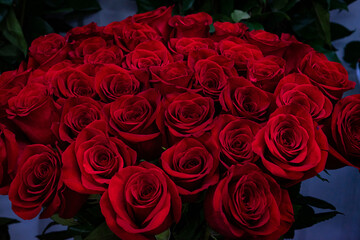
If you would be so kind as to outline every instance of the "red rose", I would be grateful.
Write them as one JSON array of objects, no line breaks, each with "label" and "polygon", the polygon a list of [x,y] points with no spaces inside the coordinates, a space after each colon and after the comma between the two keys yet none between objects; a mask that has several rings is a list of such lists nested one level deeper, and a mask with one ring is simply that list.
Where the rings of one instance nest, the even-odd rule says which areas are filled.
[{"label": "red rose", "polygon": [[210,28],[209,26],[212,22],[212,19],[210,15],[204,12],[200,12],[198,13],[192,14],[184,16],[177,15],[172,17],[169,21],[169,25],[174,28],[172,32],[172,36],[176,38],[191,37],[208,37]]},{"label": "red rose", "polygon": [[297,73],[289,74],[280,81],[276,89],[274,94],[276,97],[276,103],[279,107],[283,105],[297,104],[305,108],[310,113],[314,120],[319,121],[328,117],[329,117],[332,112],[332,104],[330,100],[326,97],[323,94],[317,87],[312,85],[309,78],[305,75]]},{"label": "red rose", "polygon": [[348,96],[342,99],[335,105],[331,120],[331,131],[332,137],[334,141],[334,148],[335,149],[331,148],[330,154],[338,160],[343,164],[355,167],[360,169],[360,133],[359,129],[360,123],[360,94],[355,95]]},{"label": "red rose", "polygon": [[256,87],[249,81],[242,77],[238,77],[234,78],[229,78],[227,84],[221,93],[219,99],[223,110],[241,118],[246,118],[253,121],[260,122],[264,122],[268,120],[268,117],[271,112],[273,108],[273,95],[260,89]]},{"label": "red rose", "polygon": [[145,23],[147,24],[159,33],[159,35],[163,37],[166,41],[169,37],[169,33],[170,35],[171,28],[168,24],[168,22],[171,17],[173,6],[169,7],[164,6],[159,8],[155,10],[143,13],[132,15],[134,16],[130,17],[132,20],[138,23]]},{"label": "red rose", "polygon": [[151,77],[150,82],[156,90],[157,88],[164,97],[166,94],[177,93],[181,93],[187,91],[191,88],[192,84],[193,71],[188,67],[186,62],[175,62],[164,66],[156,66],[150,67]]},{"label": "red rose", "polygon": [[260,158],[254,153],[253,149],[252,144],[255,138],[255,136],[261,127],[261,125],[255,122],[251,121],[247,119],[243,119],[230,115],[225,115],[220,115],[214,122],[214,126],[211,132],[212,134],[212,138],[214,138],[217,144],[217,146],[220,150],[219,154],[219,158],[223,165],[227,168],[238,163],[255,162]]},{"label": "red rose", "polygon": [[158,41],[148,41],[137,45],[134,51],[130,52],[126,57],[126,61],[123,64],[125,68],[131,69],[148,71],[150,66],[161,66],[173,62],[173,58],[167,49],[162,42]]},{"label": "red rose", "polygon": [[107,46],[107,45],[106,41],[102,38],[97,36],[95,37],[87,38],[82,41],[78,41],[73,44],[74,46],[73,45],[74,50],[69,52],[69,56],[70,56],[73,62],[83,63],[84,61],[84,57],[93,53],[99,49]]},{"label": "red rose", "polygon": [[47,70],[55,64],[60,62],[66,59],[69,49],[67,44],[65,38],[58,34],[54,33],[50,33],[50,34],[36,38],[31,44],[29,48],[29,55],[28,68],[36,68],[40,67],[42,69]]},{"label": "red rose", "polygon": [[281,188],[275,180],[268,175],[264,173],[254,164],[248,163],[244,165],[237,164],[231,167],[224,178],[207,194],[205,201],[205,217],[211,228],[223,235],[228,239],[249,239],[276,240],[288,231],[294,221],[294,217],[292,205],[287,191]]},{"label": "red rose", "polygon": [[217,169],[219,162],[216,152],[216,146],[211,139],[204,139],[201,141],[191,138],[184,138],[178,143],[174,145],[161,154],[161,165],[163,170],[167,173],[177,186],[180,195],[184,197],[183,200],[195,200],[199,195],[199,194],[218,182],[219,176]]},{"label": "red rose", "polygon": [[24,133],[33,143],[52,144],[56,139],[51,129],[53,124],[58,122],[60,117],[59,111],[57,106],[44,85],[36,83],[26,85],[20,92],[18,95],[13,97],[8,101],[9,107],[7,110],[8,116]]},{"label": "red rose", "polygon": [[[55,94],[56,96],[65,98],[81,96],[94,97],[96,94],[94,87],[94,77],[90,76],[79,68],[85,65],[81,65],[80,67],[76,68],[70,67],[66,67],[62,69],[57,71],[51,75],[51,83],[55,90]],[[50,74],[52,73],[47,73]]]},{"label": "red rose", "polygon": [[[196,63],[201,60],[207,59],[213,56],[219,56],[217,52],[216,51],[212,49],[208,49],[204,48],[205,49],[201,49],[195,50],[189,53],[188,60],[188,65],[190,69],[194,71]],[[222,59],[224,59],[223,57]]]},{"label": "red rose", "polygon": [[91,54],[86,55],[84,61],[84,63],[93,64],[101,64],[99,65],[108,64],[115,64],[120,66],[123,59],[123,53],[121,49],[117,46],[112,46],[110,47],[100,48]]},{"label": "red rose", "polygon": [[355,88],[355,82],[349,81],[348,74],[346,70],[340,63],[328,61],[324,54],[312,51],[305,56],[301,62],[299,67],[299,71],[309,77],[313,85],[319,87],[324,93],[327,96],[333,100],[339,100],[342,96],[345,91]]},{"label": "red rose", "polygon": [[284,59],[274,56],[269,56],[256,60],[251,58],[248,63],[248,79],[252,82],[258,87],[266,91],[273,93],[278,83],[285,75],[285,67],[286,63]]},{"label": "red rose", "polygon": [[140,158],[146,158],[146,159],[158,156],[161,150],[161,143],[160,132],[155,121],[159,114],[161,105],[160,94],[153,89],[149,89],[136,95],[124,95],[118,98],[116,101],[104,106],[104,111],[107,118],[110,130],[113,134],[118,136],[126,142],[136,150]]},{"label": "red rose", "polygon": [[65,100],[60,121],[59,130],[59,138],[62,140],[70,143],[73,142],[81,131],[83,129],[92,122],[96,120],[100,120],[104,119],[102,111],[102,106],[96,101],[88,97],[73,97]]},{"label": "red rose", "polygon": [[111,180],[108,189],[103,195],[100,201],[101,210],[109,227],[116,235],[122,239],[143,240],[153,239],[155,235],[161,233],[170,227],[173,223],[177,223],[180,219],[181,215],[181,201],[176,186],[164,172],[154,165],[147,162],[143,162],[138,166],[132,166],[121,169]]},{"label": "red rose", "polygon": [[243,42],[245,43],[236,43],[232,41],[226,39],[224,40],[223,40],[219,43],[218,47],[222,55],[234,60],[236,68],[238,72],[246,74],[247,70],[247,65],[250,59],[258,60],[259,59],[263,58],[263,54],[257,46],[250,44]]},{"label": "red rose", "polygon": [[266,126],[259,130],[253,143],[253,151],[260,156],[262,163],[267,170],[276,177],[284,181],[285,185],[289,186],[309,178],[315,176],[324,169],[328,153],[328,144],[327,139],[322,130],[317,127],[310,115],[302,106],[292,105],[282,106],[272,113]]},{"label": "red rose", "polygon": [[263,53],[266,56],[271,55],[275,55],[281,57],[286,49],[286,47],[291,43],[285,39],[281,39],[275,34],[261,30],[254,30],[252,31],[247,32],[247,39],[250,43],[255,45],[260,48],[260,49]]},{"label": "red rose", "polygon": [[212,25],[214,25],[215,31],[214,35],[212,35],[212,39],[219,41],[226,38],[231,36],[238,37],[243,37],[248,30],[248,27],[243,23],[239,23],[221,22],[216,22]]},{"label": "red rose", "polygon": [[136,161],[136,152],[126,145],[120,140],[116,138],[107,136],[106,121],[94,121],[82,130],[77,137],[75,142],[72,142],[70,146],[62,153],[63,169],[63,180],[69,188],[77,192],[87,194],[102,194],[107,188],[111,178],[121,169],[127,166],[134,165]]},{"label": "red rose", "polygon": [[34,144],[26,147],[20,159],[18,172],[10,186],[9,193],[9,198],[12,204],[12,210],[20,217],[24,219],[31,219],[37,216],[43,207],[45,207],[39,218],[48,218],[57,213],[64,218],[70,218],[74,216],[80,208],[83,202],[86,200],[87,196],[77,194],[66,187],[61,179],[61,159],[59,153],[49,146],[38,144]]},{"label": "red rose", "polygon": [[192,93],[183,93],[169,100],[167,104],[165,109],[164,118],[158,118],[157,123],[160,129],[162,129],[164,124],[167,128],[170,136],[170,142],[176,141],[175,138],[181,138],[193,136],[194,137],[199,137],[212,128],[213,119],[215,113],[214,102],[211,98],[202,96],[198,94]]},{"label": "red rose", "polygon": [[114,36],[116,44],[123,50],[126,52],[130,52],[134,50],[138,45],[144,42],[151,40],[160,40],[161,37],[157,31],[149,26],[148,24],[144,23],[137,23],[132,21],[130,17],[120,22],[113,22],[104,27],[104,33],[108,35]]},{"label": "red rose", "polygon": [[204,95],[212,97],[214,100],[218,100],[220,94],[222,90],[225,86],[229,77],[237,76],[237,73],[235,69],[233,60],[227,58],[223,56],[210,56],[209,58],[200,60],[196,62],[194,69],[195,73],[195,84],[196,84],[195,88],[201,89]]},{"label": "red rose", "polygon": [[88,24],[87,25],[73,28],[70,30],[69,31],[66,36],[66,39],[69,39],[70,42],[74,40],[76,40],[78,41],[83,39],[87,39],[94,36],[98,36],[102,34],[102,31],[104,27],[100,27],[94,22],[92,22]]},{"label": "red rose", "polygon": [[129,94],[134,94],[138,93],[142,89],[143,85],[131,72],[113,64],[108,64],[110,65],[105,65],[101,68],[99,70],[96,74],[95,79],[95,89],[101,99],[105,102],[110,102],[115,100],[121,96]]},{"label": "red rose", "polygon": [[16,70],[4,72],[0,75],[0,119],[1,119],[7,115],[5,110],[8,108],[8,101],[11,97],[16,96],[27,83],[30,70],[24,71],[21,67],[17,70]]},{"label": "red rose", "polygon": [[173,51],[184,56],[186,58],[193,51],[201,49],[215,49],[215,45],[214,41],[208,38],[200,38],[190,37],[188,38],[174,38],[170,39],[169,44],[169,48]]},{"label": "red rose", "polygon": [[17,158],[19,153],[18,146],[15,138],[15,134],[10,131],[2,124],[0,124],[0,150],[1,148],[0,155],[0,195],[7,195],[8,193],[9,187],[16,173],[17,165]]}]

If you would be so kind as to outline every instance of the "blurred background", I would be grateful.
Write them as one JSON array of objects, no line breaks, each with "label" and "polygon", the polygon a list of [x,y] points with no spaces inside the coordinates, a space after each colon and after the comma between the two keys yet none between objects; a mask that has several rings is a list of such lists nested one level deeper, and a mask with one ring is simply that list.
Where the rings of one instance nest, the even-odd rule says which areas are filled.
[{"label": "blurred background", "polygon": [[[212,15],[214,20],[238,22],[244,22],[252,29],[263,29],[275,33],[288,32],[294,34],[299,40],[309,44],[332,60],[341,62],[348,70],[350,80],[357,82],[356,88],[348,93],[348,95],[360,93],[359,80],[360,76],[356,69],[359,65],[360,51],[360,1],[330,0],[303,1],[289,0],[272,0],[268,1],[244,0],[240,1],[230,0],[171,0],[39,0],[0,0],[0,72],[16,69],[19,63],[25,58],[29,44],[36,37],[52,32],[64,33],[73,27],[84,25],[95,21],[100,27],[115,21],[119,21],[138,12],[149,11],[163,5],[175,5],[175,14],[187,14],[200,11],[205,11]],[[301,187],[301,193],[305,196],[311,196],[325,200],[335,206],[337,210],[344,214],[305,229],[296,230],[294,239],[299,240],[325,239],[330,240],[360,240],[360,173],[354,168],[346,167],[338,170],[320,174],[323,180],[317,177],[304,181]],[[32,240],[43,231],[50,221],[34,219],[30,221],[23,220],[19,223],[9,225],[9,232],[12,240]],[[20,220],[11,210],[11,204],[6,196],[0,196],[0,217],[6,217]]]}]

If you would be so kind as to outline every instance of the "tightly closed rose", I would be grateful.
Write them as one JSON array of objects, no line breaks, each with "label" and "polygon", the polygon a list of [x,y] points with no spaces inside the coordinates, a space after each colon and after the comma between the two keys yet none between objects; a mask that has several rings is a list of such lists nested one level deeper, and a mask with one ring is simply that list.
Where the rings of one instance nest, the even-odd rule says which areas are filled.
[{"label": "tightly closed rose", "polygon": [[150,67],[151,77],[150,81],[155,89],[158,89],[160,93],[164,96],[167,94],[176,93],[182,93],[188,91],[189,88],[191,88],[192,84],[193,71],[188,67],[186,62],[182,61],[183,62],[175,62],[161,67],[157,66]]},{"label": "tightly closed rose", "polygon": [[170,139],[170,142],[176,141],[176,139],[180,140],[180,138],[189,137],[199,137],[212,128],[213,119],[215,113],[214,102],[211,98],[202,96],[198,94],[192,93],[183,93],[169,100],[165,107],[164,114],[163,118],[157,118],[157,124],[161,130],[165,126],[168,131]]},{"label": "tightly closed rose", "polygon": [[245,43],[236,43],[232,41],[225,39],[219,43],[218,47],[222,55],[234,60],[235,62],[236,70],[240,73],[244,73],[242,74],[246,75],[247,69],[247,65],[250,59],[258,60],[259,59],[263,58],[263,54],[257,46],[243,42]]},{"label": "tightly closed rose", "polygon": [[113,64],[109,64],[104,66],[96,73],[95,80],[95,89],[98,94],[102,100],[102,101],[106,102],[110,102],[114,101],[118,98],[123,95],[130,94],[135,94],[139,92],[146,84],[139,81],[131,72]]},{"label": "tightly closed rose", "polygon": [[311,84],[310,79],[305,75],[297,73],[293,73],[288,75],[281,80],[280,81],[274,93],[276,97],[276,103],[278,106],[294,104],[297,104],[307,109],[309,113],[310,113],[314,120],[319,121],[328,117],[329,117],[332,112],[332,104],[330,100],[315,86]]},{"label": "tightly closed rose", "polygon": [[4,125],[0,123],[0,180],[0,195],[4,195],[8,194],[9,187],[11,182],[15,176],[17,167],[17,160],[19,152],[18,144],[15,138],[15,134],[8,130]]},{"label": "tightly closed rose", "polygon": [[28,84],[28,85],[20,91],[18,95],[13,97],[8,101],[9,109],[7,109],[8,117],[10,119],[16,124],[33,143],[49,144],[54,143],[56,139],[52,129],[53,124],[57,123],[60,119],[59,106],[57,105],[49,94],[46,86],[36,83]]},{"label": "tightly closed rose", "polygon": [[[342,99],[335,105],[334,110],[331,121],[331,131],[333,139],[335,142],[334,150],[332,149],[330,153],[344,164],[356,167],[356,168],[360,169],[360,94],[348,96]],[[342,155],[340,156],[336,152],[336,150]]]},{"label": "tightly closed rose", "polygon": [[83,129],[92,122],[96,120],[101,120],[105,118],[102,112],[102,106],[96,101],[88,97],[75,97],[73,98],[69,98],[65,100],[60,121],[59,128],[59,136],[61,140],[71,143],[75,140],[77,136],[81,131]]},{"label": "tightly closed rose", "polygon": [[221,93],[219,99],[223,110],[232,114],[236,116],[258,122],[265,122],[267,119],[273,108],[273,95],[260,89],[256,87],[249,81],[242,77],[237,77],[235,78],[229,78],[226,86]]},{"label": "tightly closed rose", "polygon": [[164,6],[159,8],[152,11],[133,15],[134,16],[130,17],[134,21],[138,23],[145,23],[147,24],[159,33],[159,35],[163,37],[166,41],[169,37],[169,33],[170,35],[171,28],[168,24],[168,22],[171,17],[173,6],[171,7],[166,7]]},{"label": "tightly closed rose", "polygon": [[40,215],[40,218],[48,218],[57,213],[64,218],[71,218],[76,214],[87,197],[76,193],[67,188],[61,180],[61,159],[59,153],[49,146],[38,144],[28,145],[23,152],[19,161],[19,169],[13,181],[10,186],[9,193],[9,198],[12,204],[12,210],[20,217],[24,219],[31,219],[37,216],[43,207],[45,208]]},{"label": "tightly closed rose", "polygon": [[161,107],[161,95],[154,89],[149,89],[136,95],[123,95],[114,102],[104,106],[104,111],[110,127],[110,131],[115,135],[118,136],[136,150],[140,158],[150,159],[153,158],[158,157],[161,150],[161,142],[160,131],[156,124],[156,119],[159,115]]},{"label": "tightly closed rose", "polygon": [[228,168],[232,165],[240,163],[255,162],[259,159],[258,155],[254,153],[253,149],[252,144],[258,131],[261,129],[261,125],[255,122],[251,121],[247,119],[242,119],[231,115],[225,114],[217,117],[214,122],[214,126],[211,132],[212,138],[216,141],[217,147],[220,149],[218,157],[223,165]]},{"label": "tightly closed rose", "polygon": [[222,90],[225,86],[229,77],[234,77],[238,75],[234,67],[234,61],[223,56],[211,56],[208,58],[197,61],[194,67],[195,75],[195,84],[196,84],[195,88],[201,89],[204,94],[205,95],[210,97],[217,101]]},{"label": "tightly closed rose", "polygon": [[107,136],[106,122],[99,120],[93,122],[81,131],[77,138],[62,154],[63,168],[63,180],[68,187],[77,192],[87,194],[102,194],[107,188],[111,178],[121,169],[127,166],[134,165],[137,157],[136,152],[126,145],[120,140],[114,137]]},{"label": "tightly closed rose", "polygon": [[125,52],[130,52],[134,50],[138,45],[144,42],[151,40],[159,40],[162,38],[157,31],[145,23],[138,23],[134,22],[130,17],[124,20],[119,22],[113,22],[104,27],[104,33],[109,36],[113,36],[117,45]]},{"label": "tightly closed rose", "polygon": [[66,59],[70,47],[66,43],[65,38],[58,34],[54,33],[50,33],[50,34],[36,38],[31,44],[29,48],[29,55],[28,68],[36,68],[40,67],[42,69],[47,70],[54,65]]},{"label": "tightly closed rose", "polygon": [[100,201],[101,210],[110,229],[119,237],[124,240],[145,240],[154,239],[154,235],[161,233],[180,220],[181,214],[181,200],[175,184],[170,179],[162,170],[154,165],[147,162],[143,162],[138,166],[132,166],[124,168],[120,171],[111,179],[108,190],[104,193]]},{"label": "tightly closed rose", "polygon": [[174,145],[161,154],[161,165],[163,170],[167,173],[177,186],[180,195],[184,197],[183,200],[195,200],[199,195],[199,194],[218,182],[219,176],[217,169],[219,162],[217,154],[217,149],[215,144],[211,138],[196,139],[190,138],[185,138],[178,143]]},{"label": "tightly closed rose", "polygon": [[208,37],[210,28],[209,26],[212,22],[212,17],[208,14],[204,12],[200,12],[198,13],[192,14],[184,16],[176,15],[172,17],[169,21],[169,25],[174,28],[172,32],[172,36],[176,38],[193,37]]},{"label": "tightly closed rose", "polygon": [[249,80],[254,83],[254,85],[268,92],[273,93],[278,83],[285,75],[285,67],[286,63],[284,59],[274,56],[268,56],[257,60],[253,59],[249,60],[248,65],[248,73],[247,75]]},{"label": "tightly closed rose", "polygon": [[348,80],[348,74],[346,70],[340,63],[328,61],[324,54],[313,51],[311,51],[304,57],[300,63],[299,67],[299,71],[304,74],[308,76],[313,84],[318,87],[323,91],[326,96],[333,100],[340,100],[344,92],[354,88],[356,83]]},{"label": "tightly closed rose", "polygon": [[228,239],[244,239],[248,240],[252,239],[273,240],[277,240],[288,231],[294,221],[293,210],[291,202],[287,191],[281,188],[275,180],[268,175],[264,173],[255,165],[251,163],[242,165],[238,164],[231,167],[225,176],[207,195],[205,202],[205,217],[210,227],[224,236]]},{"label": "tightly closed rose", "polygon": [[315,176],[324,169],[328,153],[328,144],[327,139],[323,132],[313,121],[310,114],[305,109],[298,105],[295,104],[291,105],[282,106],[272,113],[266,126],[259,130],[253,143],[253,151],[260,156],[262,163],[267,170],[276,177],[284,181],[284,184],[288,186]]}]

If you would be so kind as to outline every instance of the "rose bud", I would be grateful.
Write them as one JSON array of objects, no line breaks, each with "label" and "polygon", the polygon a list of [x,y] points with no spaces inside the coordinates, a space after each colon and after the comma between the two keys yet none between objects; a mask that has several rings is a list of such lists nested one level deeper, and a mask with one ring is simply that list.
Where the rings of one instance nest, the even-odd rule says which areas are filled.
[{"label": "rose bud", "polygon": [[229,78],[227,84],[221,93],[219,98],[223,111],[228,112],[235,116],[248,119],[257,122],[264,122],[268,120],[268,116],[273,110],[273,95],[260,89],[256,87],[249,81],[242,77],[236,77],[234,78]]},{"label": "rose bud", "polygon": [[270,118],[265,127],[259,130],[253,143],[253,151],[260,156],[263,166],[274,176],[286,186],[290,186],[299,182],[317,175],[320,171],[324,170],[329,149],[327,139],[325,135],[321,129],[317,127],[310,114],[301,106],[294,104],[280,107],[271,114]]},{"label": "rose bud", "polygon": [[205,38],[209,36],[209,32],[210,28],[209,26],[212,22],[212,17],[208,14],[204,12],[200,12],[198,13],[192,14],[184,16],[176,15],[172,17],[169,21],[169,25],[174,28],[171,34],[174,38],[195,37],[201,37]]},{"label": "rose bud", "polygon": [[207,137],[202,139],[185,138],[162,153],[160,161],[162,169],[169,175],[176,185],[180,195],[182,196],[184,201],[195,201],[201,195],[199,194],[217,183],[219,179],[219,175],[217,168],[219,163],[216,145],[211,138]]},{"label": "rose bud", "polygon": [[289,230],[294,220],[294,215],[291,201],[288,192],[280,187],[276,181],[268,175],[264,173],[254,164],[247,163],[243,165],[239,164],[231,167],[223,179],[219,182],[217,186],[212,188],[208,193],[205,200],[205,218],[210,227],[222,235],[227,239],[252,239],[273,240],[278,239]]},{"label": "rose bud", "polygon": [[58,122],[60,118],[59,109],[60,107],[57,105],[49,94],[47,87],[38,83],[32,83],[34,84],[29,84],[20,91],[18,95],[13,97],[8,101],[9,107],[7,110],[8,116],[23,132],[28,137],[31,142],[36,143],[49,144],[54,143],[56,139],[51,127]]},{"label": "rose bud", "polygon": [[216,142],[218,148],[220,149],[218,157],[223,165],[227,168],[238,163],[255,162],[259,159],[258,155],[254,153],[253,149],[252,144],[258,131],[261,129],[261,125],[255,122],[251,121],[247,119],[243,119],[230,115],[226,114],[224,115],[220,115],[215,119],[213,128],[211,131],[212,137]]},{"label": "rose bud", "polygon": [[146,162],[141,162],[139,166],[132,166],[121,169],[111,180],[108,189],[102,196],[100,203],[101,210],[110,229],[121,239],[131,239],[144,240],[153,239],[154,235],[160,234],[166,230],[173,224],[179,222],[181,215],[181,200],[175,184],[170,179],[161,169],[150,163]]},{"label": "rose bud", "polygon": [[8,130],[4,125],[0,123],[0,150],[1,148],[0,155],[0,195],[7,195],[9,188],[10,184],[15,176],[17,167],[17,160],[19,152],[18,144],[15,138],[15,134]]},{"label": "rose bud", "polygon": [[156,119],[159,115],[161,107],[161,95],[154,89],[149,89],[136,95],[123,95],[113,102],[104,106],[105,117],[107,118],[111,133],[117,136],[131,146],[138,154],[140,158],[150,159],[158,157],[160,155],[161,147],[161,140],[160,131],[156,124]]},{"label": "rose bud", "polygon": [[44,206],[44,209],[40,215],[40,218],[50,218],[54,213],[59,213],[59,217],[70,218],[74,216],[87,198],[87,196],[76,193],[67,188],[62,181],[61,170],[62,165],[59,153],[49,146],[38,144],[34,144],[26,147],[20,158],[18,171],[13,181],[10,186],[9,193],[9,198],[12,204],[12,210],[20,217],[27,220],[36,217]]},{"label": "rose bud", "polygon": [[63,168],[63,181],[69,188],[77,192],[85,194],[102,194],[107,188],[111,178],[121,169],[135,164],[137,156],[136,152],[133,150],[120,140],[114,137],[109,137],[107,134],[106,121],[98,120],[91,123],[80,132],[76,139],[62,154]]},{"label": "rose bud", "polygon": [[65,38],[58,34],[54,33],[50,33],[50,34],[36,38],[31,44],[29,48],[29,55],[28,68],[40,68],[44,70],[47,70],[54,65],[66,59],[70,47],[66,43]]},{"label": "rose bud", "polygon": [[310,79],[305,75],[297,73],[289,74],[280,81],[276,89],[274,94],[276,98],[276,103],[279,107],[283,105],[297,104],[307,109],[309,113],[310,113],[314,120],[319,121],[328,117],[329,117],[332,111],[332,104],[330,100],[315,86],[311,84]]},{"label": "rose bud", "polygon": [[265,91],[273,93],[278,83],[285,75],[285,64],[286,64],[285,60],[279,57],[273,56],[268,56],[257,60],[253,59],[249,60],[248,65],[248,73],[247,75],[249,80],[254,83],[254,85],[264,90]]},{"label": "rose bud", "polygon": [[309,77],[312,84],[320,88],[324,94],[332,100],[336,101],[340,99],[345,91],[355,88],[355,82],[349,81],[348,74],[346,70],[340,63],[328,61],[325,55],[314,51],[310,51],[300,62],[299,71]]}]

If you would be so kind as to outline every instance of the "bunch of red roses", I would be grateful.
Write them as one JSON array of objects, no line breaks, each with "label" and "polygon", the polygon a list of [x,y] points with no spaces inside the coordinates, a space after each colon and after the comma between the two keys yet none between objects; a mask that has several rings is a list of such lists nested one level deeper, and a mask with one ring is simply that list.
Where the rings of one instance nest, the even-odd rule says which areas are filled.
[{"label": "bunch of red roses", "polygon": [[16,70],[3,73],[0,78],[0,193],[9,195],[14,213],[25,219],[35,218],[42,210],[40,217],[47,218],[57,213],[64,218],[73,217],[91,194],[101,194],[100,207],[109,228],[122,239],[150,239],[177,223],[181,217],[182,203],[203,201],[206,221],[212,229],[229,239],[277,239],[288,231],[294,221],[292,205],[286,188],[316,175],[326,167],[333,168],[348,165],[360,168],[360,95],[354,95],[341,99],[344,92],[355,87],[355,83],[348,80],[348,74],[341,64],[328,61],[325,56],[287,34],[280,36],[260,30],[251,31],[242,23],[214,22],[215,33],[209,34],[211,18],[206,12],[184,16],[171,16],[172,8],[162,7],[154,11],[129,17],[100,28],[94,23],[73,29],[64,37],[53,33],[35,39],[29,49],[29,58]]}]

